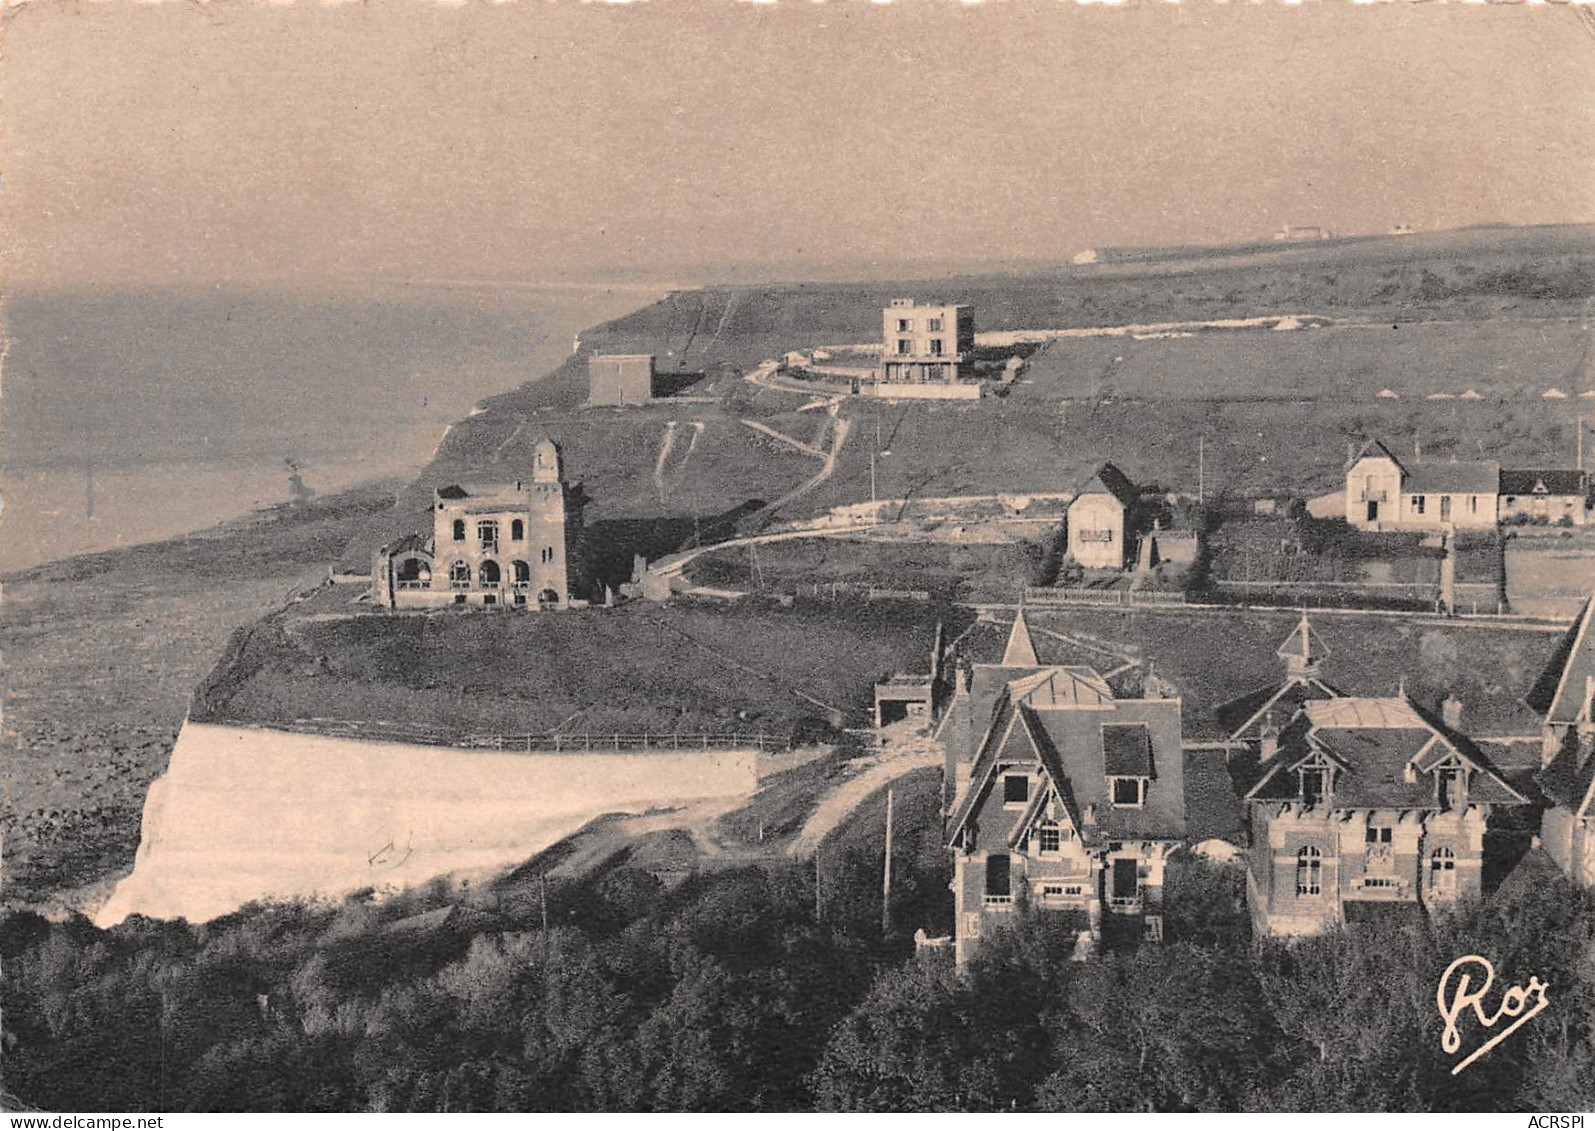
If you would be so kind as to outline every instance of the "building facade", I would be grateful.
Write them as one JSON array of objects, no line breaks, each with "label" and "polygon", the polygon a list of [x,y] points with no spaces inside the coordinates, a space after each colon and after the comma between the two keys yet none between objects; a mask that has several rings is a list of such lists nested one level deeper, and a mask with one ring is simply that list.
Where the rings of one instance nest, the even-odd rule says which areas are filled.
[{"label": "building facade", "polygon": [[1261,739],[1259,777],[1245,795],[1253,834],[1248,869],[1248,896],[1255,927],[1260,934],[1307,935],[1380,914],[1415,914],[1481,894],[1486,832],[1495,808],[1529,803],[1498,774],[1479,750],[1449,726],[1437,725],[1402,695],[1391,697],[1339,697],[1306,699],[1278,733]]},{"label": "building facade", "polygon": [[882,382],[886,384],[908,384],[968,382],[975,378],[974,355],[975,341],[974,310],[966,305],[921,305],[910,299],[896,299],[883,312],[883,337]]},{"label": "building facade", "polygon": [[1113,463],[1105,463],[1077,492],[1067,511],[1067,549],[1070,557],[1085,568],[1122,570],[1132,563],[1135,550],[1137,488]]},{"label": "building facade", "polygon": [[592,406],[613,406],[642,405],[651,403],[657,392],[657,377],[654,355],[595,355],[589,358],[589,393],[588,404]]},{"label": "building facade", "polygon": [[410,536],[377,550],[373,562],[373,595],[379,604],[398,609],[465,605],[520,608],[567,608],[585,586],[581,541],[583,523],[581,495],[564,481],[562,455],[554,442],[544,439],[534,446],[530,478],[508,482],[444,486],[434,491],[432,534]]},{"label": "building facade", "polygon": [[1583,471],[1566,469],[1524,470],[1503,469],[1494,461],[1421,463],[1403,464],[1377,439],[1367,444],[1348,466],[1346,474],[1346,520],[1353,526],[1366,531],[1399,531],[1488,530],[1505,521],[1563,521],[1582,526],[1588,519],[1588,476]]},{"label": "building facade", "polygon": [[1502,470],[1500,484],[1499,521],[1504,522],[1524,521],[1585,525],[1589,520],[1588,501],[1589,492],[1588,473],[1575,469]]},{"label": "building facade", "polygon": [[984,937],[1023,908],[1072,916],[1084,938],[1097,939],[1113,924],[1160,937],[1164,862],[1186,837],[1180,704],[1179,699],[1119,699],[1099,673],[1089,667],[1039,665],[1022,608],[1000,664],[977,664],[961,676],[937,733],[948,753],[948,848],[954,853],[955,945],[957,962],[968,961]]},{"label": "building facade", "polygon": [[1550,805],[1541,818],[1541,844],[1562,871],[1582,886],[1595,887],[1595,639],[1591,639],[1591,622],[1595,617],[1595,598],[1586,602],[1550,666],[1524,701],[1543,714],[1541,769],[1535,778]]}]

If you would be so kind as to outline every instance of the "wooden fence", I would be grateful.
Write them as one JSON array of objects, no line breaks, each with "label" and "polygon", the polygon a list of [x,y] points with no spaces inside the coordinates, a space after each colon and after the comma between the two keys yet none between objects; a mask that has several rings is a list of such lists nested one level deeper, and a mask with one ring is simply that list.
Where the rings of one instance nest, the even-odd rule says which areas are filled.
[{"label": "wooden fence", "polygon": [[763,731],[751,732],[558,732],[487,734],[458,734],[393,727],[381,724],[312,719],[301,719],[289,724],[251,724],[294,733],[465,749],[537,753],[676,751],[757,749],[760,753],[791,750],[791,739]]},{"label": "wooden fence", "polygon": [[1027,603],[1038,605],[1154,606],[1174,606],[1187,604],[1187,595],[1181,592],[1134,590],[1124,588],[1100,589],[1027,587],[1025,594]]}]

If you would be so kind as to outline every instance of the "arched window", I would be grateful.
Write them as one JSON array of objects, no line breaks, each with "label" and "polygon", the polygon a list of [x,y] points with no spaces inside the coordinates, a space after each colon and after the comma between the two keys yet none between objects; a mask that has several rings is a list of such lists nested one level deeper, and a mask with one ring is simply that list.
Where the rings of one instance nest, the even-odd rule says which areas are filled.
[{"label": "arched window", "polygon": [[1457,887],[1456,861],[1454,850],[1443,847],[1432,852],[1430,863],[1430,886],[1433,893],[1443,895],[1455,894]]},{"label": "arched window", "polygon": [[523,520],[517,518],[512,521],[511,526],[511,538],[515,541],[520,541],[524,540],[525,534],[525,525]]},{"label": "arched window", "polygon": [[482,587],[498,586],[501,580],[501,570],[499,564],[489,558],[483,561],[479,568],[479,577]]},{"label": "arched window", "polygon": [[1298,896],[1316,896],[1321,894],[1322,853],[1317,847],[1307,846],[1300,849],[1297,854],[1296,873],[1296,891]]},{"label": "arched window", "polygon": [[400,588],[426,588],[430,582],[430,569],[426,562],[419,558],[411,557],[401,561],[398,566],[396,579]]},{"label": "arched window", "polygon": [[514,581],[517,586],[529,584],[531,571],[528,562],[521,560],[516,560],[512,564]]},{"label": "arched window", "polygon": [[466,522],[462,519],[455,519],[453,522],[453,539],[458,542],[466,539]]},{"label": "arched window", "polygon": [[554,605],[559,603],[559,595],[554,589],[548,588],[544,588],[538,595],[538,601],[540,605]]},{"label": "arched window", "polygon": [[469,588],[471,580],[471,573],[470,566],[465,561],[455,561],[450,568],[450,584],[456,588]]}]

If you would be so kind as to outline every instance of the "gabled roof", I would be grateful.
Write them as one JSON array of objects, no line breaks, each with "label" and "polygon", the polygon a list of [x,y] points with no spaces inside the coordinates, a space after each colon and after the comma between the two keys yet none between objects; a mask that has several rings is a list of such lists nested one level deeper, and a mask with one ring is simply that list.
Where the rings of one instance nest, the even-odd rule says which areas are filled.
[{"label": "gabled roof", "polygon": [[1107,494],[1113,497],[1123,506],[1127,507],[1134,503],[1139,495],[1139,491],[1128,477],[1111,462],[1105,462],[1089,480],[1078,489],[1077,496],[1092,494]]},{"label": "gabled roof", "polygon": [[1591,623],[1595,618],[1595,597],[1588,599],[1551,660],[1524,701],[1531,709],[1543,712],[1546,723],[1568,725],[1577,721],[1584,708],[1588,681],[1595,678],[1595,639],[1591,635]]},{"label": "gabled roof", "polygon": [[[986,803],[1001,766],[1038,762],[1084,842],[1089,846],[1121,839],[1184,839],[1184,791],[1179,700],[1110,700],[1098,705],[1037,706],[1008,694],[1005,688],[972,770],[970,787],[947,825],[947,843],[955,846],[970,821]],[[1104,726],[1139,726],[1147,734],[1146,773],[1126,776],[1152,776],[1151,769],[1158,769],[1143,809],[1115,809],[1109,801],[1105,746],[1123,741],[1117,738],[1105,741]]]},{"label": "gabled roof", "polygon": [[1592,815],[1592,804],[1595,800],[1595,750],[1588,739],[1570,730],[1563,738],[1561,747],[1546,766],[1536,775],[1535,780],[1548,799],[1558,807],[1580,817]]},{"label": "gabled roof", "polygon": [[1404,472],[1405,468],[1393,453],[1378,439],[1368,440],[1348,464],[1348,468],[1365,458],[1379,458],[1388,459]]},{"label": "gabled roof", "polygon": [[1021,604],[1015,617],[1001,662],[1005,666],[1037,666],[1039,662],[1025,617],[1024,606]]},{"label": "gabled roof", "polygon": [[1342,697],[1307,702],[1281,737],[1279,750],[1246,796],[1250,799],[1286,800],[1297,796],[1296,784],[1287,773],[1318,751],[1330,757],[1341,767],[1331,799],[1336,809],[1388,808],[1431,809],[1438,805],[1432,771],[1447,759],[1454,758],[1473,771],[1467,794],[1470,804],[1524,804],[1529,800],[1504,780],[1481,751],[1460,736],[1450,737],[1405,698]]},{"label": "gabled roof", "polygon": [[1292,677],[1275,687],[1263,687],[1215,708],[1215,716],[1230,738],[1235,741],[1241,738],[1271,712],[1281,719],[1291,718],[1308,700],[1334,697],[1341,694],[1336,688],[1315,677]]},{"label": "gabled roof", "polygon": [[1568,496],[1585,497],[1588,485],[1586,473],[1572,469],[1549,469],[1545,470],[1503,469],[1500,473],[1500,493],[1513,496],[1534,495],[1564,497]]},{"label": "gabled roof", "polygon": [[1439,462],[1419,464],[1407,469],[1401,487],[1402,493],[1413,494],[1431,493],[1446,494],[1497,494],[1500,488],[1501,469],[1499,463],[1492,461],[1477,462]]}]

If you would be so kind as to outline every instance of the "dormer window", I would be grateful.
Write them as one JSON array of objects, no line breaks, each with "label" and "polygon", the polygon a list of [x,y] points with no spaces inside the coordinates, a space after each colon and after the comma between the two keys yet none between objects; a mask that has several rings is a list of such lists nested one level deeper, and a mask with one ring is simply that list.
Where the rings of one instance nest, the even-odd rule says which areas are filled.
[{"label": "dormer window", "polygon": [[1465,773],[1461,767],[1456,765],[1440,766],[1435,772],[1437,806],[1443,811],[1465,806],[1466,788]]},{"label": "dormer window", "polygon": [[1003,782],[1003,795],[1005,807],[1022,807],[1027,804],[1030,798],[1030,786],[1028,774],[1005,774]]},{"label": "dormer window", "polygon": [[1110,777],[1108,780],[1112,804],[1116,808],[1140,808],[1144,804],[1147,779],[1139,777]]},{"label": "dormer window", "polygon": [[1328,794],[1330,781],[1328,768],[1320,766],[1304,766],[1299,770],[1301,799],[1304,806],[1310,808],[1320,803]]}]

